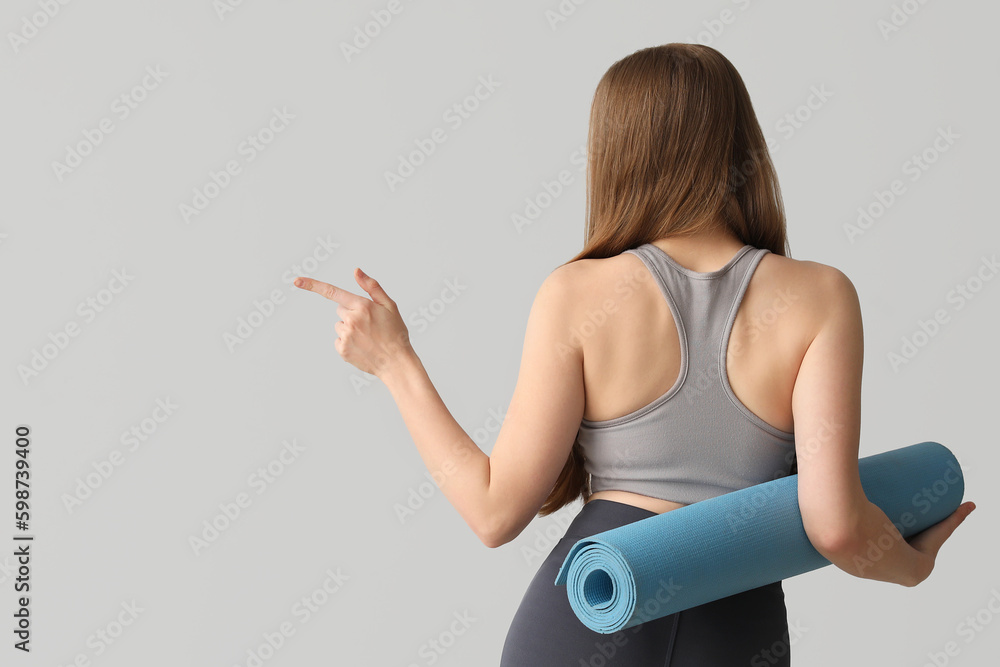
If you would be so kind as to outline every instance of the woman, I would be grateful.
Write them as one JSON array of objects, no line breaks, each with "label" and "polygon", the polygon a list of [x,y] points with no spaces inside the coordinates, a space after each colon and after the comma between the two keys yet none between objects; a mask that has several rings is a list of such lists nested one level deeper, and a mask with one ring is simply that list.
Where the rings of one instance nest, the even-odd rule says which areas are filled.
[{"label": "woman", "polygon": [[804,527],[813,546],[836,566],[855,576],[913,586],[930,575],[938,549],[975,505],[965,502],[954,514],[858,570],[852,558],[892,523],[863,493],[858,472],[863,341],[859,301],[851,281],[835,267],[787,258],[784,214],[773,166],[742,78],[727,59],[711,47],[689,44],[669,44],[637,51],[612,65],[598,84],[591,111],[588,145],[588,219],[584,249],[543,281],[529,315],[517,385],[492,453],[488,457],[450,416],[414,352],[396,305],[374,279],[357,270],[355,278],[371,299],[302,277],[295,284],[339,303],[336,348],[345,360],[385,381],[423,459],[451,503],[485,544],[495,548],[515,538],[536,515],[545,516],[581,498],[584,506],[535,575],[509,627],[501,667],[574,667],[605,664],[683,667],[790,664],[790,643],[781,581],[607,635],[588,630],[571,611],[565,589],[554,585],[556,572],[576,539],[795,472]]}]

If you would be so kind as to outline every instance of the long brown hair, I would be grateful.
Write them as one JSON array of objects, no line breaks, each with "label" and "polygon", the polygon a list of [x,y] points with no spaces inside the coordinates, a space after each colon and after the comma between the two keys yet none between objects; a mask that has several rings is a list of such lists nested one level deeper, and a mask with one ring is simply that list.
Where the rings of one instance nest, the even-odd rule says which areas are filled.
[{"label": "long brown hair", "polygon": [[[655,239],[692,235],[722,224],[744,243],[788,257],[784,210],[774,167],[743,80],[731,62],[717,50],[700,44],[670,43],[636,51],[613,64],[598,82],[591,108],[587,152],[587,215],[584,248],[566,264],[582,259],[611,257]],[[585,502],[591,494],[582,448],[577,438],[564,467],[538,515],[547,516],[582,496]]]}]

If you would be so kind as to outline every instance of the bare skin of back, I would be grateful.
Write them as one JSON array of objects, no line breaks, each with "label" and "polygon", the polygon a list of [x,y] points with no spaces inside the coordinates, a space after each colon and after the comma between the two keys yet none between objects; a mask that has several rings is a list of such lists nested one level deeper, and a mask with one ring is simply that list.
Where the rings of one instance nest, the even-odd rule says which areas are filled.
[{"label": "bare skin of back", "polygon": [[[584,283],[579,293],[589,296],[582,310],[599,310],[609,299],[617,305],[606,326],[598,327],[584,342],[585,419],[596,421],[610,419],[630,413],[664,394],[676,381],[681,365],[679,340],[673,315],[657,283],[639,258],[627,253],[612,258],[579,260],[589,266],[578,273]],[[810,261],[800,261],[769,253],[758,264],[738,310],[726,352],[727,375],[733,391],[748,409],[772,426],[785,431],[793,431],[792,392],[799,365],[817,327],[823,295],[817,293],[817,274],[829,267]],[[701,273],[722,268],[744,244],[732,235],[717,235],[686,239],[659,239],[652,242],[682,266]],[[603,498],[661,513],[684,506],[679,503],[620,490],[602,490],[591,495],[588,501]],[[690,369],[685,383],[695,382],[698,369]],[[717,374],[702,379],[719,381]]]}]

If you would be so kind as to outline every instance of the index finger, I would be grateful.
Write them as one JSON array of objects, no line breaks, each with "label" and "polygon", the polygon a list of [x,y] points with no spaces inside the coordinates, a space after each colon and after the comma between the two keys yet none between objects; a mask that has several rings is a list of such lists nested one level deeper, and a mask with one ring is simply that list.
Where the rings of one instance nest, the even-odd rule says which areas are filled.
[{"label": "index finger", "polygon": [[324,282],[304,277],[297,277],[293,283],[295,286],[305,290],[314,292],[332,301],[345,306],[350,309],[357,307],[365,298]]}]

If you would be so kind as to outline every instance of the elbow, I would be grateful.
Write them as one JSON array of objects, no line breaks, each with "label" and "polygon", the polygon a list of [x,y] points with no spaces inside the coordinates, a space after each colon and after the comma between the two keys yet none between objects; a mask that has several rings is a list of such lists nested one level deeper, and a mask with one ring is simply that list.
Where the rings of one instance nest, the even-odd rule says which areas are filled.
[{"label": "elbow", "polygon": [[482,543],[487,547],[493,549],[501,546],[507,543],[511,539],[500,523],[494,519],[486,521],[477,526],[474,531]]},{"label": "elbow", "polygon": [[493,549],[501,546],[508,541],[501,538],[495,535],[487,535],[479,534],[479,538],[487,548]]},{"label": "elbow", "polygon": [[804,524],[808,538],[815,549],[830,562],[839,562],[846,558],[850,558],[857,554],[860,547],[859,541],[860,527],[855,519],[847,520],[840,516],[838,520],[828,519],[819,523],[813,522]]},{"label": "elbow", "polygon": [[836,563],[856,556],[865,546],[865,530],[868,514],[865,509],[871,504],[866,500],[858,500],[833,508],[827,507],[820,511],[803,508],[803,524],[807,535],[814,548],[829,561]]},{"label": "elbow", "polygon": [[477,535],[485,546],[492,549],[499,547],[509,542],[511,540],[502,533],[498,531],[477,531]]},{"label": "elbow", "polygon": [[516,538],[520,531],[513,529],[510,521],[505,517],[497,513],[493,513],[477,526],[476,534],[484,545],[489,548],[496,548],[504,545]]},{"label": "elbow", "polygon": [[809,533],[810,542],[819,553],[832,562],[848,557],[856,553],[856,535],[847,530],[833,529],[828,529]]}]

